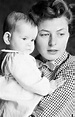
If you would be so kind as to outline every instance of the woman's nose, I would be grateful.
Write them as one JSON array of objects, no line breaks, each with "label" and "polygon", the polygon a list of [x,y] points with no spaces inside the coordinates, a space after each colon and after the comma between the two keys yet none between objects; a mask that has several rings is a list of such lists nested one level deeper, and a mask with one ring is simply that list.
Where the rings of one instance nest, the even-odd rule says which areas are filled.
[{"label": "woman's nose", "polygon": [[49,46],[53,46],[56,45],[57,40],[55,36],[51,35],[49,36],[49,40],[48,44]]}]

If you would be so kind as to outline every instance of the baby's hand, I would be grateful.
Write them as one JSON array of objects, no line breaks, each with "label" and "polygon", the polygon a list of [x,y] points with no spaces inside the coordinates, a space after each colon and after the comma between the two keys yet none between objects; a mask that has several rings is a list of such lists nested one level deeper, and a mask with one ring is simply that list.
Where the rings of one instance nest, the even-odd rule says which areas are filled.
[{"label": "baby's hand", "polygon": [[62,79],[62,75],[61,77],[55,80],[56,87],[58,88],[63,85],[66,81],[67,80]]},{"label": "baby's hand", "polygon": [[63,80],[61,77],[55,80],[51,80],[50,83],[50,90],[49,94],[53,93],[56,89],[60,87],[64,84],[66,80]]}]

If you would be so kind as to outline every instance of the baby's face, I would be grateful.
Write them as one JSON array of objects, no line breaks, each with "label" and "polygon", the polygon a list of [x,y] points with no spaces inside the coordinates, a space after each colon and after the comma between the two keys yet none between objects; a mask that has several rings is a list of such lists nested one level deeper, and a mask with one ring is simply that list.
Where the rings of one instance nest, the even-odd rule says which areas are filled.
[{"label": "baby's face", "polygon": [[33,52],[34,48],[34,41],[36,38],[38,30],[37,27],[34,26],[29,23],[25,22],[22,20],[17,22],[15,30],[12,35],[10,45],[11,49],[19,51],[30,54]]}]

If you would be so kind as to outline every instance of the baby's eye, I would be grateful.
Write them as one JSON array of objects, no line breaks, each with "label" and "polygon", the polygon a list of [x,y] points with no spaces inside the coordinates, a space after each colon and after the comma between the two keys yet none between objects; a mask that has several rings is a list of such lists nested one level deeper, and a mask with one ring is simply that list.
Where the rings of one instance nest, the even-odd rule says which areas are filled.
[{"label": "baby's eye", "polygon": [[21,39],[26,40],[28,38],[23,38]]},{"label": "baby's eye", "polygon": [[30,40],[33,42],[35,39]]}]

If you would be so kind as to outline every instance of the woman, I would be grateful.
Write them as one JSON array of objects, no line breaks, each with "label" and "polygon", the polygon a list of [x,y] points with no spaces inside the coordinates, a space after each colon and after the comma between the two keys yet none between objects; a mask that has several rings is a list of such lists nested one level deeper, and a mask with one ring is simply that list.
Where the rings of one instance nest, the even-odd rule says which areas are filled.
[{"label": "woman", "polygon": [[[63,86],[58,88],[52,95],[48,95],[43,98],[39,104],[35,109],[31,117],[71,117],[75,116],[75,112],[74,101],[75,103],[74,95],[75,69],[75,57],[69,54],[66,50],[67,45],[69,37],[70,37],[70,33],[72,18],[72,14],[69,8],[66,3],[62,0],[50,0],[44,1],[40,1],[33,5],[29,12],[29,17],[32,18],[35,23],[38,27],[38,33],[36,41],[36,46],[39,53],[39,55],[35,58],[37,59],[38,67],[50,81],[52,79],[57,79],[62,78],[60,79],[65,79],[66,81]],[[50,68],[49,66],[50,64]]]},{"label": "woman", "polygon": [[[37,35],[38,30],[37,27],[31,19],[26,15],[20,12],[15,12],[10,13],[5,20],[4,25],[3,35],[3,39],[6,45],[6,49],[1,49],[2,53],[0,55],[0,60],[2,76],[0,76],[0,98],[6,101],[4,102],[6,103],[2,103],[1,111],[3,115],[3,117],[28,117],[33,111],[36,105],[38,104],[42,97],[50,93],[50,94],[64,83],[64,81],[61,82],[61,79],[51,80],[51,84],[49,81],[46,77],[43,77],[43,76],[38,68],[37,69],[35,58],[30,55],[34,49],[34,41]],[[16,28],[13,28],[14,27]],[[5,77],[2,77],[3,76]],[[1,114],[0,116],[1,117]]]}]

